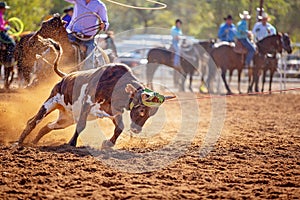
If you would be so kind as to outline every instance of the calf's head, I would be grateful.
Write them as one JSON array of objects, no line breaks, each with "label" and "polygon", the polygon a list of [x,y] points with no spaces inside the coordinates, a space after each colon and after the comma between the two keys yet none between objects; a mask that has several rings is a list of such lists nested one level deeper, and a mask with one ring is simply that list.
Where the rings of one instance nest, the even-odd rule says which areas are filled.
[{"label": "calf's head", "polygon": [[142,130],[143,125],[144,125],[147,120],[147,119],[156,114],[160,105],[165,101],[172,98],[176,98],[174,97],[167,97],[160,94],[152,91],[148,89],[139,88],[135,88],[132,84],[128,84],[125,89],[126,92],[130,95],[129,106],[131,122],[130,128],[132,132],[136,133],[140,133]]}]

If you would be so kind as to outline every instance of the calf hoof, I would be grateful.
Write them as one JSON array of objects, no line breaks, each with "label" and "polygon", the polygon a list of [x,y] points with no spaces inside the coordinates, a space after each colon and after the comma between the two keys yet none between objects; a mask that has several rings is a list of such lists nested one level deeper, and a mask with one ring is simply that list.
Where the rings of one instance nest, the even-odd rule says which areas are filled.
[{"label": "calf hoof", "polygon": [[10,145],[11,148],[15,148],[23,146],[23,143],[15,142],[11,143],[11,147]]},{"label": "calf hoof", "polygon": [[68,145],[75,147],[76,147],[76,141],[72,140],[70,141],[69,141]]},{"label": "calf hoof", "polygon": [[115,145],[109,140],[104,140],[102,144],[102,145],[101,149],[110,149]]}]

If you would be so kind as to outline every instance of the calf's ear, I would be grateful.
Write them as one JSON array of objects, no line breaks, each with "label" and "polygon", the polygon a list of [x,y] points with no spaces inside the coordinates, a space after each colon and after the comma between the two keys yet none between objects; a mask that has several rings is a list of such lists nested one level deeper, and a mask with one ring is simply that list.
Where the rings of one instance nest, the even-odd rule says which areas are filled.
[{"label": "calf's ear", "polygon": [[131,84],[127,84],[125,89],[126,93],[132,94],[136,93],[137,89]]}]

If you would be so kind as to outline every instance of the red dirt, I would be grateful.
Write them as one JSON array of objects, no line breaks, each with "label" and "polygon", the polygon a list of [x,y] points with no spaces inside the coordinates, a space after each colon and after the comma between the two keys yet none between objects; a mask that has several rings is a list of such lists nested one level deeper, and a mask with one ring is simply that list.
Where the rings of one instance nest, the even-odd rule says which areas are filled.
[{"label": "red dirt", "polygon": [[[152,172],[136,173],[128,173],[109,166],[106,161],[112,157],[120,157],[124,159],[128,155],[116,150],[104,151],[96,150],[100,160],[92,156],[88,148],[82,147],[73,148],[63,144],[71,137],[74,127],[47,135],[37,147],[11,147],[9,142],[16,141],[25,125],[27,119],[35,113],[48,94],[48,90],[44,90],[36,99],[27,92],[0,94],[0,118],[1,122],[0,131],[0,153],[1,161],[0,176],[0,199],[7,199],[151,199],[198,199],[202,198],[239,199],[256,199],[261,198],[300,199],[300,94],[278,94],[261,96],[233,97],[227,98],[226,119],[221,135],[213,150],[206,157],[200,158],[200,152],[203,136],[209,127],[211,106],[208,99],[199,101],[199,107],[201,114],[197,135],[185,153],[165,167]],[[131,152],[138,152],[142,155],[160,149],[164,144],[166,135],[144,141],[127,143],[121,139],[118,149],[125,149]],[[143,159],[127,157],[129,163],[140,162],[134,164],[142,166],[155,165],[159,162],[166,162],[167,157],[158,161],[153,157],[147,160]],[[176,114],[176,105],[171,103],[165,107]],[[104,130],[112,131],[112,125],[105,120]],[[178,150],[181,144],[171,148],[170,152]],[[171,127],[167,127],[166,133],[172,133]],[[29,137],[29,142],[34,137]]]}]

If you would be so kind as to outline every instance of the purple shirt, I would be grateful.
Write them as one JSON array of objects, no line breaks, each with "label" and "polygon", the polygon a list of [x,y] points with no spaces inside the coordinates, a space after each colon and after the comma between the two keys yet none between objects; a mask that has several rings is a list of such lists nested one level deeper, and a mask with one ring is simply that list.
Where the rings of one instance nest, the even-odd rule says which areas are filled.
[{"label": "purple shirt", "polygon": [[71,22],[70,23],[67,28],[67,30],[70,34],[72,31],[76,32],[80,32],[84,34],[85,35],[89,35],[89,36],[97,34],[97,30],[92,30],[94,25],[98,25],[97,18],[89,13],[85,18],[85,16],[79,20],[77,20],[74,24],[73,28],[71,27],[73,23],[73,21],[77,19],[80,16],[84,15],[84,14],[93,12],[99,15],[102,20],[105,24],[105,30],[107,30],[109,26],[108,20],[107,11],[105,4],[99,0],[91,0],[87,5],[86,0],[64,0],[66,1],[74,4],[74,11]]}]

